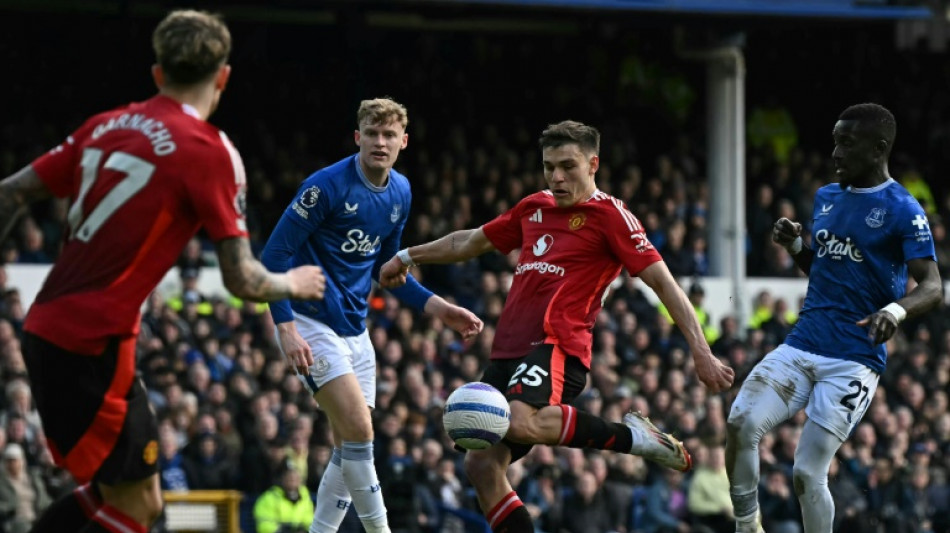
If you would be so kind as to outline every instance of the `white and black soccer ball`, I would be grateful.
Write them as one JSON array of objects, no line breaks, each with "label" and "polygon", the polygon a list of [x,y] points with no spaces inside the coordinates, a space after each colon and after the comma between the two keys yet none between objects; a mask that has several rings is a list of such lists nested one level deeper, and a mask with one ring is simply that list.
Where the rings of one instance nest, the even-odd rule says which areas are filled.
[{"label": "white and black soccer ball", "polygon": [[443,424],[447,433],[457,445],[468,450],[477,450],[489,448],[504,438],[509,428],[511,415],[508,403],[504,395],[491,385],[481,382],[472,382],[459,387],[449,396],[444,407]]}]

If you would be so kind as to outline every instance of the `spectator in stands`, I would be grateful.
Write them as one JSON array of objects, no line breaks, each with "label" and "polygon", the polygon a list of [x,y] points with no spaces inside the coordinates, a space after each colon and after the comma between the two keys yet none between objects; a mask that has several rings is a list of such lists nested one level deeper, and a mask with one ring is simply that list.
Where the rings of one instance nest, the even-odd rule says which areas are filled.
[{"label": "spectator in stands", "polygon": [[273,486],[261,495],[254,505],[254,517],[258,533],[307,533],[313,516],[313,504],[311,500],[309,491],[303,483],[299,472],[288,462],[282,466],[277,476],[278,484]]},{"label": "spectator in stands", "polygon": [[186,472],[184,456],[180,450],[177,438],[173,431],[163,428],[159,433],[159,449],[158,468],[162,490],[177,491],[186,491],[190,489]]},{"label": "spectator in stands", "polygon": [[650,486],[646,495],[646,506],[643,521],[643,530],[647,533],[689,533],[692,529],[690,523],[685,484],[683,476],[680,472],[670,469],[665,469],[657,477],[655,482]]},{"label": "spectator in stands", "polygon": [[33,467],[27,465],[25,453],[20,445],[11,442],[3,448],[0,469],[0,529],[5,533],[27,533],[36,519],[50,503],[40,472]]},{"label": "spectator in stands", "polygon": [[849,472],[840,468],[840,462],[837,458],[831,463],[829,471],[829,489],[832,495],[836,511],[834,519],[833,531],[843,533],[853,531],[870,531],[872,527],[867,499]]},{"label": "spectator in stands", "polygon": [[193,451],[194,456],[185,458],[185,470],[187,474],[189,488],[199,490],[223,490],[234,486],[234,481],[236,474],[234,465],[223,449],[219,437],[213,433],[207,432],[199,435],[196,439],[196,445]]},{"label": "spectator in stands", "polygon": [[771,533],[802,533],[802,528],[800,523],[801,515],[798,499],[793,493],[790,480],[786,473],[786,469],[782,467],[775,467],[766,473],[763,489],[760,496],[760,504],[762,525],[765,530]]},{"label": "spectator in stands", "polygon": [[49,263],[53,261],[47,254],[45,247],[43,232],[32,218],[27,218],[21,224],[21,237],[23,244],[18,259],[20,263]]},{"label": "spectator in stands", "polygon": [[697,468],[690,478],[688,492],[688,510],[693,519],[694,528],[705,527],[709,531],[717,533],[732,533],[734,529],[734,519],[732,511],[732,503],[729,497],[729,482],[725,467],[724,447],[717,445],[707,448],[700,445],[695,456]]},{"label": "spectator in stands", "polygon": [[868,495],[869,504],[876,521],[883,526],[888,533],[909,533],[915,529],[911,518],[914,507],[911,491],[900,477],[900,472],[895,469],[893,458],[886,456],[880,456],[875,459],[875,465],[868,477],[868,485],[870,489]]},{"label": "spectator in stands", "polygon": [[600,533],[614,530],[614,520],[624,517],[611,513],[596,477],[591,471],[583,471],[575,481],[573,494],[564,499],[561,515],[561,529],[577,533]]},{"label": "spectator in stands", "polygon": [[796,123],[788,109],[780,104],[778,99],[775,95],[770,93],[767,99],[760,105],[753,108],[748,119],[747,130],[749,143],[752,148],[760,151],[771,159],[783,165],[789,161],[790,153],[798,145],[798,135]]}]

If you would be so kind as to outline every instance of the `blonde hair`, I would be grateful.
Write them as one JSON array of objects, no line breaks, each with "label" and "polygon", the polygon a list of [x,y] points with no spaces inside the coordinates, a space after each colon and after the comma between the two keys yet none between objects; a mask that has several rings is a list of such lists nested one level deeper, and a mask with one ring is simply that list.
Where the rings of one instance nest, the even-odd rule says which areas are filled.
[{"label": "blonde hair", "polygon": [[357,115],[357,125],[360,125],[367,121],[371,124],[386,124],[391,121],[395,121],[401,124],[404,130],[408,125],[408,115],[406,107],[389,97],[362,100]]},{"label": "blonde hair", "polygon": [[189,85],[204,81],[213,76],[221,66],[227,62],[231,49],[231,38],[229,30],[219,16],[204,11],[188,10],[176,10],[169,13],[158,25],[153,32],[152,43],[157,60],[170,84]]}]

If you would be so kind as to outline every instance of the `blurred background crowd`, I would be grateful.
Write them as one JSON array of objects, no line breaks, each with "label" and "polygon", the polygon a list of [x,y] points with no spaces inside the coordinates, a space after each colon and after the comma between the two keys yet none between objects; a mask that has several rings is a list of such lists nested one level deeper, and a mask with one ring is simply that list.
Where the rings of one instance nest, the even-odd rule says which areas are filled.
[{"label": "blurred background crowd", "polygon": [[[678,31],[643,25],[632,30],[604,18],[579,23],[561,19],[517,33],[439,32],[374,27],[345,9],[339,26],[229,20],[235,40],[233,80],[213,121],[230,135],[244,157],[249,179],[249,225],[255,247],[261,247],[302,180],[310,173],[353,152],[355,110],[360,99],[389,94],[408,106],[410,144],[397,165],[412,181],[415,202],[403,242],[409,246],[488,221],[543,185],[536,137],[546,124],[571,117],[595,125],[603,132],[598,187],[626,201],[675,275],[683,277],[696,309],[704,310],[703,276],[710,275],[707,252],[718,240],[707,232],[710,190],[706,179],[703,68],[674,54]],[[160,421],[160,470],[164,490],[239,489],[245,496],[241,522],[252,532],[257,499],[297,494],[289,508],[304,531],[313,513],[309,503],[332,451],[327,421],[287,367],[275,345],[268,308],[200,292],[196,280],[215,263],[210,242],[197,237],[180,259],[181,294],[152,294],[143,314],[138,367]],[[950,61],[923,46],[897,50],[890,25],[869,23],[840,37],[838,27],[778,28],[748,33],[747,269],[750,276],[800,277],[786,252],[768,241],[771,224],[782,215],[807,224],[815,190],[830,181],[831,129],[841,109],[858,101],[874,100],[891,108],[898,120],[898,138],[890,172],[922,201],[928,213],[944,280],[950,272],[948,158]],[[697,467],[687,475],[655,468],[635,456],[538,446],[508,473],[541,532],[732,532],[723,454],[726,416],[736,391],[710,396],[696,379],[684,339],[624,273],[597,320],[589,389],[576,401],[579,407],[618,422],[629,409],[642,411],[692,449]],[[478,507],[439,417],[448,393],[482,374],[516,258],[493,254],[463,264],[424,267],[415,273],[429,288],[475,311],[487,324],[479,338],[464,344],[437,320],[415,313],[382,290],[373,293],[368,324],[378,359],[375,459],[395,532],[477,532]],[[831,487],[836,505],[835,531],[950,532],[950,409],[950,315],[944,309],[907,323],[889,345],[890,363],[870,410],[832,466]],[[155,19],[116,14],[94,18],[96,34],[60,13],[13,13],[3,15],[0,50],[16,83],[4,84],[0,148],[0,176],[8,175],[65,137],[85,116],[149,94],[147,34]],[[73,488],[68,476],[53,466],[33,404],[18,339],[24,314],[15,280],[0,271],[0,531],[22,532],[50,500]],[[800,303],[757,293],[754,313],[744,324],[729,315],[704,324],[713,350],[737,370],[737,384],[790,330]],[[801,532],[800,513],[791,481],[791,461],[804,418],[802,412],[762,440],[762,511],[768,532]],[[56,259],[66,216],[66,202],[53,200],[34,209],[0,250],[0,264],[48,263]],[[18,40],[39,23],[58,36],[24,50]],[[83,77],[63,79],[80,61]],[[81,41],[81,61],[65,48]],[[802,72],[836,73],[834,81]],[[351,515],[343,531],[360,531]],[[36,79],[60,81],[37,88]]]}]

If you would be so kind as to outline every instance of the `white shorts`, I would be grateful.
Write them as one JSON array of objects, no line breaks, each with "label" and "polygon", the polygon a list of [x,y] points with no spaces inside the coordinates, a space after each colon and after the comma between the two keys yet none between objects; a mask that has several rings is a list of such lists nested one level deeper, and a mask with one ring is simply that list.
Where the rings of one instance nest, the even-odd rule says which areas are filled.
[{"label": "white shorts", "polygon": [[376,356],[367,331],[355,336],[346,337],[340,336],[324,323],[294,312],[294,319],[298,332],[311,349],[314,360],[307,375],[298,374],[298,378],[303,382],[304,386],[314,394],[327,383],[343,375],[352,373],[356,376],[367,405],[371,408],[375,408],[376,386]]},{"label": "white shorts", "polygon": [[[764,382],[778,393],[789,409],[784,419],[792,417],[804,407],[808,418],[838,436],[842,441],[846,440],[867,411],[878,385],[879,375],[868,367],[855,361],[825,357],[782,344],[760,361],[745,380]],[[743,394],[744,387],[736,398],[733,410],[756,409],[756,394]]]}]

